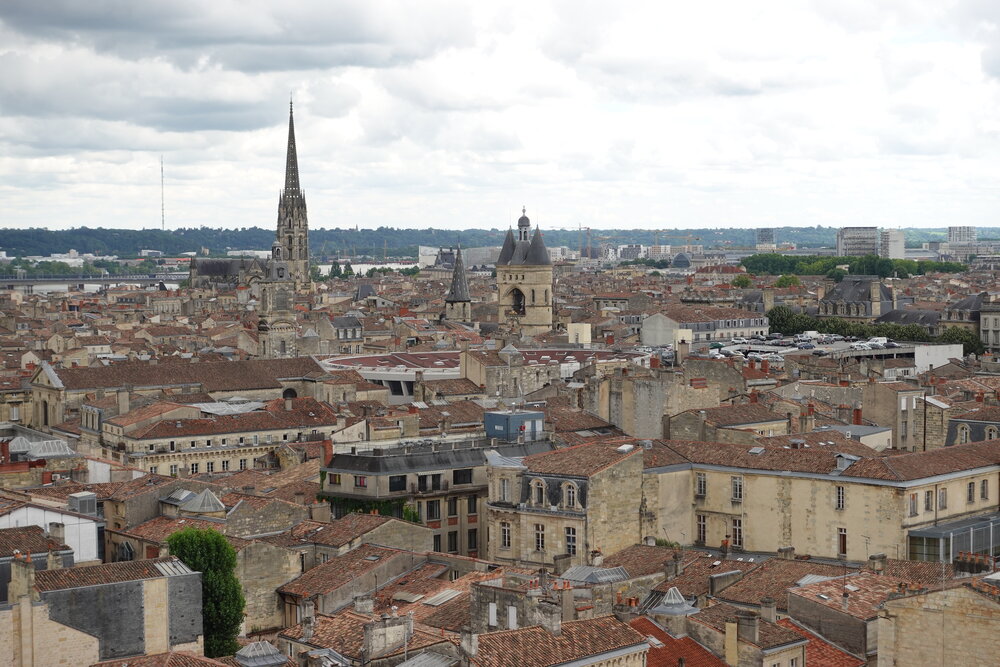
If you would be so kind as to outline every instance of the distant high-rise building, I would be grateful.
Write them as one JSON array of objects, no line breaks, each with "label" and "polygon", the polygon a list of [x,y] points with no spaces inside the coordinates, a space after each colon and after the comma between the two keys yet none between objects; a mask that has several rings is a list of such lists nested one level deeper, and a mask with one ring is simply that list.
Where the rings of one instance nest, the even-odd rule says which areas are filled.
[{"label": "distant high-rise building", "polygon": [[883,258],[894,259],[905,259],[905,238],[902,230],[885,229],[880,232],[879,256]]},{"label": "distant high-rise building", "polygon": [[837,233],[837,256],[854,256],[877,255],[879,251],[880,240],[878,227],[843,227]]},{"label": "distant high-rise building", "polygon": [[975,226],[948,226],[948,240],[949,244],[972,244],[977,242],[977,232]]},{"label": "distant high-rise building", "polygon": [[774,228],[757,228],[755,232],[755,249],[759,251],[776,250],[775,233]]}]

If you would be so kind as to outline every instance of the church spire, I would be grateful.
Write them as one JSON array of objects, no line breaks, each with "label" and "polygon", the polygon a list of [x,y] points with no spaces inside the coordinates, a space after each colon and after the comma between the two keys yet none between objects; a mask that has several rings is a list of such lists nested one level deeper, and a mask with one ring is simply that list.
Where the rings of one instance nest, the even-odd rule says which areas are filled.
[{"label": "church spire", "polygon": [[298,191],[300,187],[299,180],[297,157],[294,128],[292,101],[290,99],[289,111],[288,140],[286,161],[285,188],[286,191]]},{"label": "church spire", "polygon": [[455,257],[452,279],[450,288],[445,298],[445,303],[467,302],[471,301],[470,293],[461,252],[461,247],[458,247]]}]

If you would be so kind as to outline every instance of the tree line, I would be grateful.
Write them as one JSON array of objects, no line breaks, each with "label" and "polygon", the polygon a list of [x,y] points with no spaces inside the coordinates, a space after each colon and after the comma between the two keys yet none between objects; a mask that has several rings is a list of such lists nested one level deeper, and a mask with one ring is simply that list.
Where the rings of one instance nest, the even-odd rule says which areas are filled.
[{"label": "tree line", "polygon": [[[965,271],[968,267],[962,263],[924,260],[890,259],[871,255],[859,257],[840,256],[836,257],[811,255],[807,256],[791,256],[768,253],[751,255],[741,260],[741,264],[752,274],[765,275],[824,275],[839,282],[846,274],[861,275],[876,275],[883,278],[892,277],[904,278],[931,273],[957,273]],[[845,265],[849,267],[846,271],[837,267]]]}]

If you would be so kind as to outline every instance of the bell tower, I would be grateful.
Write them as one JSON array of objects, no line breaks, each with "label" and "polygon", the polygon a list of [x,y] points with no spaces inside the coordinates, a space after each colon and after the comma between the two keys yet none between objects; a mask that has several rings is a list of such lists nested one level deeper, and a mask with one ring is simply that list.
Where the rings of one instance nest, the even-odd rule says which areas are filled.
[{"label": "bell tower", "polygon": [[304,194],[300,187],[292,103],[290,102],[285,179],[285,183],[279,199],[276,240],[282,247],[282,258],[286,263],[296,289],[309,285],[309,250],[307,209]]},{"label": "bell tower", "polygon": [[518,324],[522,334],[537,335],[551,330],[553,321],[553,268],[540,231],[536,228],[532,234],[530,221],[526,214],[526,209],[522,209],[522,215],[519,220],[516,240],[512,229],[507,233],[497,261],[497,284],[499,296],[500,320],[510,319]]}]

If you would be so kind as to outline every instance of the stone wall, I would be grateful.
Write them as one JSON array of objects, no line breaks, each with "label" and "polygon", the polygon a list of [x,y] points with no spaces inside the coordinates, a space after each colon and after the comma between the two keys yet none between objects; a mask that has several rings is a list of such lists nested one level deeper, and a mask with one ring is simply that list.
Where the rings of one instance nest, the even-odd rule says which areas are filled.
[{"label": "stone wall", "polygon": [[298,553],[264,542],[253,542],[238,552],[236,574],[241,583],[246,603],[244,629],[250,632],[281,627],[283,619],[283,610],[281,600],[276,589],[300,575],[301,571]]},{"label": "stone wall", "polygon": [[0,605],[0,664],[14,666],[26,665],[65,666],[90,665],[100,660],[98,638],[50,619],[48,604],[33,602],[25,596],[20,602],[12,605]]}]

